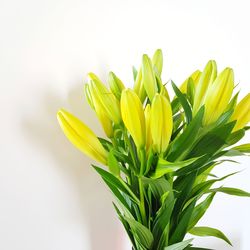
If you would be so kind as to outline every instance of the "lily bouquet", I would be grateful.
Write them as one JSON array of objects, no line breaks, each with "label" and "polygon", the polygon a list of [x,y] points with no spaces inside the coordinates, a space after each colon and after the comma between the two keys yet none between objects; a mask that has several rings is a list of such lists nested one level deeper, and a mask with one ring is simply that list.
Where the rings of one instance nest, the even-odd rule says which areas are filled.
[{"label": "lily bouquet", "polygon": [[[240,102],[237,101],[238,93],[234,93],[234,74],[232,68],[226,68],[218,74],[215,60],[209,61],[202,72],[198,70],[189,76],[179,88],[171,80],[169,84],[164,84],[161,78],[163,62],[162,50],[157,50],[151,59],[147,55],[143,55],[141,67],[137,70],[133,67],[134,85],[132,89],[125,88],[124,83],[111,71],[108,77],[109,88],[108,89],[94,73],[88,73],[88,83],[83,87],[89,104],[96,114],[108,138],[100,138],[89,128],[77,118],[63,109],[59,110],[57,115],[60,126],[67,137],[75,146],[85,154],[100,163],[104,168],[93,165],[115,197],[114,207],[131,241],[133,250],[167,250],[198,249],[191,244],[192,239],[183,240],[187,233],[198,236],[215,236],[231,244],[229,240],[220,230],[205,226],[195,226],[209,207],[216,193],[221,192],[226,194],[249,197],[250,193],[234,188],[221,186],[215,188],[213,185],[235,174],[230,172],[227,176],[217,177],[212,172],[215,167],[234,156],[250,154],[250,144],[232,146],[245,136],[248,129],[247,124],[250,119],[250,94],[246,95]],[[172,86],[175,96],[171,99],[167,91]]]}]

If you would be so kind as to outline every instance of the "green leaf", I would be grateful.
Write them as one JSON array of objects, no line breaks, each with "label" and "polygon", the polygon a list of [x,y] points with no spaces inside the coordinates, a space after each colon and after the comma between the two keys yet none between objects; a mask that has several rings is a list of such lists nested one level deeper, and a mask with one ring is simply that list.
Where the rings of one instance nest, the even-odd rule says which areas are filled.
[{"label": "green leaf", "polygon": [[188,79],[187,88],[187,97],[191,105],[193,106],[193,102],[195,93],[195,87],[193,79],[191,77]]},{"label": "green leaf", "polygon": [[197,142],[188,156],[189,157],[197,157],[203,155],[211,155],[211,156],[218,151],[225,143],[226,145],[226,141],[230,134],[235,124],[235,122],[232,122],[225,124],[215,128],[208,132]]},{"label": "green leaf", "polygon": [[169,240],[170,244],[173,244],[182,241],[185,236],[191,216],[193,212],[196,201],[195,199],[182,213],[181,217],[179,222],[175,228],[175,229]]},{"label": "green leaf", "polygon": [[232,246],[232,245],[229,239],[219,230],[214,228],[208,227],[195,227],[189,231],[190,234],[198,236],[211,236],[219,238],[225,241],[230,245]]},{"label": "green leaf", "polygon": [[120,176],[120,169],[119,164],[114,155],[112,151],[110,151],[108,155],[108,157],[107,161],[110,172],[115,176],[118,177]]},{"label": "green leaf", "polygon": [[243,138],[245,134],[245,130],[244,129],[240,129],[240,130],[234,132],[227,138],[226,143],[228,146],[232,145],[236,143]]},{"label": "green leaf", "polygon": [[185,96],[174,83],[175,82],[171,81],[173,89],[182,106],[185,113],[185,114],[187,121],[188,125],[191,122],[192,118],[192,111],[190,106]]},{"label": "green leaf", "polygon": [[202,217],[205,213],[206,211],[209,207],[215,195],[215,193],[212,193],[202,202],[195,207],[192,214],[188,228],[188,230],[192,229]]},{"label": "green leaf", "polygon": [[190,244],[193,239],[189,239],[189,240],[184,241],[168,246],[163,249],[165,250],[182,250],[184,249]]},{"label": "green leaf", "polygon": [[176,171],[181,168],[189,165],[196,161],[199,157],[195,157],[197,158],[192,158],[184,161],[174,162],[170,162],[165,160],[161,158],[159,158],[155,171],[151,176],[152,179],[158,178],[168,173],[171,173]]},{"label": "green leaf", "polygon": [[237,188],[225,187],[218,187],[220,188],[211,189],[206,192],[220,192],[231,195],[245,197],[250,197],[250,193],[243,190]]},{"label": "green leaf", "polygon": [[[175,160],[180,157],[188,151],[190,146],[193,144],[196,139],[197,134],[201,127],[204,114],[204,107],[202,107],[197,114],[193,119],[190,124],[186,127],[182,134],[175,139],[170,147],[170,150],[168,154],[167,160],[171,162],[177,161]],[[184,147],[183,147],[185,144],[185,150]]]},{"label": "green leaf", "polygon": [[101,176],[106,183],[110,183],[110,184],[118,189],[129,196],[133,201],[139,204],[139,201],[135,194],[132,191],[127,184],[113,175],[99,167],[92,165],[94,168]]},{"label": "green leaf", "polygon": [[180,109],[181,105],[179,99],[178,98],[174,98],[172,102],[171,101],[171,106],[173,115],[177,113]]},{"label": "green leaf", "polygon": [[243,144],[232,148],[229,150],[236,150],[242,153],[250,153],[250,143],[246,143],[248,144]]},{"label": "green leaf", "polygon": [[150,249],[153,243],[154,239],[152,234],[150,230],[146,227],[140,223],[133,219],[125,217],[126,221],[127,221],[131,228],[131,230],[133,234],[136,239],[141,245],[147,249]]},{"label": "green leaf", "polygon": [[[162,249],[159,245],[159,243],[165,245],[162,239],[163,235],[169,224],[170,219],[174,206],[175,200],[172,194],[168,192],[167,194],[169,194],[167,196],[162,203],[162,205],[156,214],[156,218],[154,219],[152,232],[154,236],[154,245],[153,249]],[[167,239],[168,238],[165,238],[165,243]]]}]

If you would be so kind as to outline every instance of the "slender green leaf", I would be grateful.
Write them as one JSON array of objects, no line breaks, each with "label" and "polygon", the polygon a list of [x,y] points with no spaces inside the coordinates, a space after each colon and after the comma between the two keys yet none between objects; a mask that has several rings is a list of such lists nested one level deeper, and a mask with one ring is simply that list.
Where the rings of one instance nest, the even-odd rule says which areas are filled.
[{"label": "slender green leaf", "polygon": [[165,160],[161,158],[159,158],[155,171],[151,176],[151,178],[158,178],[166,174],[174,172],[183,167],[185,167],[191,164],[196,161],[199,157],[195,157],[197,158],[192,158],[184,161],[174,162],[170,162]]},{"label": "slender green leaf", "polygon": [[[193,144],[197,137],[196,137],[202,125],[202,121],[204,113],[204,107],[202,107],[197,114],[183,132],[183,133],[174,140],[170,148],[167,159],[168,161],[172,162],[176,161],[176,159],[181,157],[188,150],[184,150],[186,149],[190,149],[188,148]],[[183,147],[185,144],[185,149]]]},{"label": "slender green leaf", "polygon": [[216,188],[208,190],[207,192],[220,192],[231,195],[245,197],[250,197],[250,193],[243,190],[237,188],[225,187],[218,187],[220,188]]},{"label": "slender green leaf", "polygon": [[231,150],[235,150],[240,152],[243,153],[250,153],[250,143],[246,143],[248,144],[244,144],[231,148]]},{"label": "slender green leaf", "polygon": [[178,88],[174,83],[175,82],[171,81],[173,89],[182,106],[185,113],[186,119],[187,119],[187,123],[190,123],[192,119],[192,111],[190,106],[185,96]]},{"label": "slender green leaf", "polygon": [[195,227],[189,231],[190,234],[198,236],[211,236],[219,238],[225,241],[230,245],[232,245],[230,241],[225,235],[224,233],[223,233],[219,230],[214,228],[208,227]]},{"label": "slender green leaf", "polygon": [[234,144],[241,140],[244,136],[245,135],[245,131],[244,129],[240,129],[240,130],[234,132],[227,138],[226,142],[227,146],[233,145]]},{"label": "slender green leaf", "polygon": [[110,172],[114,175],[118,177],[119,175],[120,177],[120,169],[119,164],[114,155],[112,151],[110,151],[108,155],[108,161],[107,161]]},{"label": "slender green leaf", "polygon": [[195,206],[196,200],[194,200],[182,213],[182,215],[178,224],[175,228],[175,229],[169,240],[170,244],[173,244],[182,241],[187,231],[188,225],[192,214]]},{"label": "slender green leaf", "polygon": [[205,213],[206,211],[209,207],[212,202],[213,199],[215,195],[215,193],[212,193],[202,202],[195,207],[192,214],[188,228],[188,230],[192,229],[202,217]]},{"label": "slender green leaf", "polygon": [[182,250],[184,249],[190,244],[193,239],[189,239],[189,240],[184,241],[168,246],[163,249],[165,250]]}]

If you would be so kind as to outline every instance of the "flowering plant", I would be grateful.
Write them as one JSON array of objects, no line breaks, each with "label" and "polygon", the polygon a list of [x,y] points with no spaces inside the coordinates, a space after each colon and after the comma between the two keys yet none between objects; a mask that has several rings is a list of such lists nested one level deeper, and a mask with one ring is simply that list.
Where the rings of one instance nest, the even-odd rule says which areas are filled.
[{"label": "flowering plant", "polygon": [[209,61],[202,72],[198,70],[189,76],[179,88],[171,81],[172,86],[175,96],[170,100],[167,88],[169,84],[163,84],[161,77],[163,58],[161,50],[157,50],[151,60],[147,55],[143,55],[141,66],[138,71],[133,67],[134,81],[134,89],[126,89],[122,81],[112,72],[109,74],[108,81],[110,89],[106,87],[94,73],[88,73],[88,82],[84,87],[86,97],[91,108],[95,111],[107,137],[106,139],[97,137],[94,132],[77,118],[63,109],[59,110],[57,115],[60,126],[69,140],[81,151],[107,168],[103,168],[93,165],[94,169],[98,172],[115,197],[114,207],[131,241],[134,250],[164,250],[201,249],[193,247],[191,243],[192,239],[183,240],[187,233],[199,236],[215,236],[231,244],[228,238],[219,230],[214,228],[196,225],[211,204],[216,193],[220,192],[231,195],[244,196],[250,196],[248,192],[238,189],[224,186],[213,188],[213,184],[221,181],[235,174],[231,173],[220,178],[212,174],[212,170],[230,157],[241,155],[248,155],[250,151],[250,144],[234,146],[245,134],[248,129],[247,124],[250,119],[250,93],[237,103],[238,93],[234,93],[234,74],[232,68],[227,68],[218,74],[215,61]]}]

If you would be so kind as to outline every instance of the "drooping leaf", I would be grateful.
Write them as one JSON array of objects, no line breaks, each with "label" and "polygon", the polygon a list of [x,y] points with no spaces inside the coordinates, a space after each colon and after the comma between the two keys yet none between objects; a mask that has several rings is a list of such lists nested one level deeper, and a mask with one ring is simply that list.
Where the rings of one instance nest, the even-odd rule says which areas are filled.
[{"label": "drooping leaf", "polygon": [[243,190],[237,188],[225,187],[218,187],[220,188],[216,188],[208,190],[207,192],[220,192],[230,195],[245,197],[250,197],[250,193]]},{"label": "drooping leaf", "polygon": [[250,153],[250,143],[246,143],[248,144],[243,144],[232,148],[229,150],[234,150],[238,151],[242,153]]},{"label": "drooping leaf", "polygon": [[186,248],[192,241],[194,239],[191,239],[177,243],[171,245],[164,248],[164,250],[182,250]]},{"label": "drooping leaf", "polygon": [[173,89],[182,106],[185,113],[185,114],[187,121],[188,125],[191,122],[192,118],[192,111],[190,106],[186,98],[186,97],[179,89],[174,83],[175,82],[171,81]]},{"label": "drooping leaf", "polygon": [[241,140],[244,136],[245,135],[245,131],[244,129],[240,129],[240,130],[234,132],[227,138],[226,143],[229,146],[234,144]]},{"label": "drooping leaf", "polygon": [[225,235],[224,233],[223,233],[219,230],[214,228],[208,227],[195,227],[189,231],[190,234],[198,236],[213,236],[221,239],[225,241],[230,245],[232,245],[230,241]]}]

